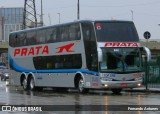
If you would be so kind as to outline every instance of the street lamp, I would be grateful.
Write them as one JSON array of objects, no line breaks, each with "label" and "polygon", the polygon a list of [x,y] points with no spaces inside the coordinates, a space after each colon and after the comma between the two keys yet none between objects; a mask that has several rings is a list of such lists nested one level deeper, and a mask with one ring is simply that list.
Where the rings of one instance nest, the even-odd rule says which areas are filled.
[{"label": "street lamp", "polygon": [[79,0],[78,0],[77,9],[77,20],[81,19],[80,18],[80,14],[79,7]]},{"label": "street lamp", "polygon": [[42,0],[41,1],[41,10],[40,21],[42,27],[43,25],[43,5]]},{"label": "street lamp", "polygon": [[56,13],[59,15],[59,25],[60,23],[60,13]]},{"label": "street lamp", "polygon": [[132,16],[132,22],[133,20],[133,10],[131,10]]}]

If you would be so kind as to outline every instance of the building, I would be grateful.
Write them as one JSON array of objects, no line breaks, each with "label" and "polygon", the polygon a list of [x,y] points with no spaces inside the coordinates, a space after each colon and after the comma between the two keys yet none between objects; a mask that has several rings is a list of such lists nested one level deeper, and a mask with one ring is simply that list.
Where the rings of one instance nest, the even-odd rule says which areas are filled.
[{"label": "building", "polygon": [[9,37],[9,33],[13,31],[21,30],[22,29],[23,19],[23,9],[22,7],[10,8],[2,8],[4,7],[0,8],[0,41],[3,42],[8,42]]}]

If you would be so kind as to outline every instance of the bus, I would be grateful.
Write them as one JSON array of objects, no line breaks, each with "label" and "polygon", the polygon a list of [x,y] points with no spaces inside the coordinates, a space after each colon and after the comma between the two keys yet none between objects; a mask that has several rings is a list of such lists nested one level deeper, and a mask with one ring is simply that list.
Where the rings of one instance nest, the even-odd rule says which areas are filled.
[{"label": "bus", "polygon": [[10,77],[10,84],[13,85],[22,86],[24,90],[31,90],[42,89],[47,87],[56,88],[67,88],[75,88],[81,93],[87,93],[91,89],[108,89],[115,93],[120,93],[123,88],[136,88],[141,86],[145,73],[143,69],[142,58],[142,52],[146,51],[146,55],[148,60],[150,59],[150,50],[146,47],[141,47],[138,35],[134,24],[132,21],[112,20],[80,20],[78,21],[56,25],[35,28],[18,31],[10,33],[9,38],[9,55]]}]

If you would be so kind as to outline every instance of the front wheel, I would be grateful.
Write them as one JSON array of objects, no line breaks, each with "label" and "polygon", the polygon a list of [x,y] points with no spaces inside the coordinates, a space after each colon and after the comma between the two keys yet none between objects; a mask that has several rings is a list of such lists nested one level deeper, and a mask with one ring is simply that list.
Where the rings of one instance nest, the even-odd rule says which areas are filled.
[{"label": "front wheel", "polygon": [[84,80],[81,78],[79,78],[78,83],[78,87],[79,93],[88,93],[89,91],[89,89],[85,88],[84,87]]},{"label": "front wheel", "polygon": [[121,94],[119,93],[123,90],[120,88],[114,88],[110,90],[115,94]]}]

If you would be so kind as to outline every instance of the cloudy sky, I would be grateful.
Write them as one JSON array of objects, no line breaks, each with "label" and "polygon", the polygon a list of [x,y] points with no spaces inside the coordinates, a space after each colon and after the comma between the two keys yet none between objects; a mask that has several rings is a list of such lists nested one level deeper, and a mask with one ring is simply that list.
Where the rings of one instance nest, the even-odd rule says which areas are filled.
[{"label": "cloudy sky", "polygon": [[[160,24],[160,0],[79,0],[80,1],[80,19],[94,19],[92,20],[99,19],[104,19],[109,20],[113,19],[120,20],[132,20],[132,13],[133,15],[133,20],[135,24],[140,38],[143,39],[143,33],[148,30],[151,34],[151,39],[160,39],[160,26],[157,24]],[[49,18],[50,16],[52,26],[54,24],[58,24],[59,20],[59,14],[57,13],[60,13],[60,19],[61,23],[69,22],[73,21],[77,19],[77,0],[43,0],[43,7],[44,21],[45,25],[49,25]],[[24,5],[24,0],[0,0],[0,7],[23,7]],[[40,14],[40,1],[42,0],[34,0],[36,1],[36,5],[37,13]],[[39,19],[39,15],[37,15],[38,20]]]}]

